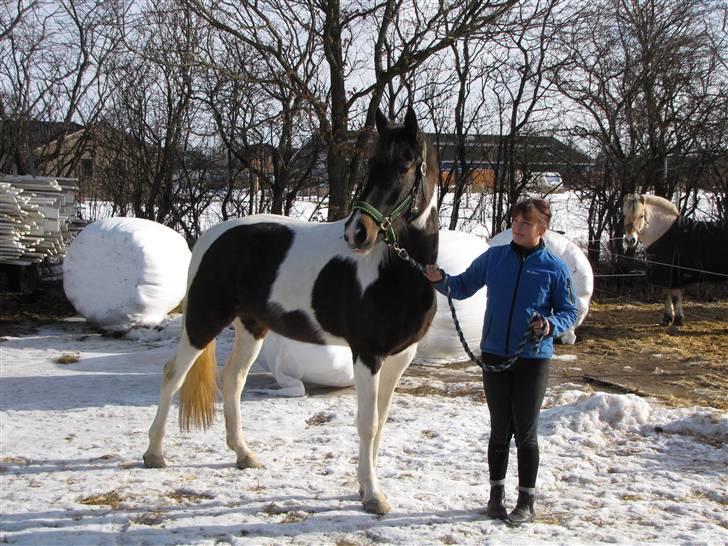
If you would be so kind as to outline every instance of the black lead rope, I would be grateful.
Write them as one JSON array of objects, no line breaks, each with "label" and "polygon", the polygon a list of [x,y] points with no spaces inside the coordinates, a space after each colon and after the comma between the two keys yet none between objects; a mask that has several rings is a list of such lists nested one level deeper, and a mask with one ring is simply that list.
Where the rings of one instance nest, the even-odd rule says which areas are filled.
[{"label": "black lead rope", "polygon": [[[458,319],[457,316],[447,276],[444,271],[440,269],[447,293],[447,298],[454,324],[462,346],[469,358],[484,371],[489,372],[501,372],[506,370],[513,366],[530,342],[537,351],[545,336],[545,332],[537,335],[529,328],[524,334],[518,345],[515,353],[499,364],[488,364],[479,359],[472,351],[468,345]],[[398,257],[406,261],[420,272],[424,274],[424,267],[412,258],[406,250],[395,242],[387,245],[394,250]],[[543,316],[539,312],[533,311],[530,322],[531,323],[538,320],[543,320]]]}]

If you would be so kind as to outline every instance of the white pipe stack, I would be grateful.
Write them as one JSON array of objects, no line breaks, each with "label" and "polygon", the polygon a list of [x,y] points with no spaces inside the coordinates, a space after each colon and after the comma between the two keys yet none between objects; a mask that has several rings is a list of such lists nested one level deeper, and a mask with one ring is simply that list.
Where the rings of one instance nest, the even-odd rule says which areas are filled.
[{"label": "white pipe stack", "polygon": [[78,189],[75,179],[65,179],[54,177],[41,177],[14,175],[0,175],[0,263],[19,265],[30,265],[51,256],[61,256],[65,253],[66,243],[72,238],[69,225],[74,215],[73,204],[75,193]]}]

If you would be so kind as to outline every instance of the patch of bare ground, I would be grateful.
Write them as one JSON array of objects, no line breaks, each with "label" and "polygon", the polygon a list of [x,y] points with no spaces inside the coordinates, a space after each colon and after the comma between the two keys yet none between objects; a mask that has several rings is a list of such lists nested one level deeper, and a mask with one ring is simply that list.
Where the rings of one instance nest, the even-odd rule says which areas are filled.
[{"label": "patch of bare ground", "polygon": [[[588,317],[577,331],[576,345],[556,345],[550,380],[551,385],[570,383],[586,383],[597,389],[656,397],[669,404],[677,406],[703,405],[728,410],[728,301],[707,303],[684,303],[686,322],[676,335],[669,334],[666,328],[658,325],[662,315],[662,304],[592,303]],[[408,367],[398,391],[414,395],[470,396],[482,400],[481,371],[472,363],[456,363],[437,366],[415,365]]]}]

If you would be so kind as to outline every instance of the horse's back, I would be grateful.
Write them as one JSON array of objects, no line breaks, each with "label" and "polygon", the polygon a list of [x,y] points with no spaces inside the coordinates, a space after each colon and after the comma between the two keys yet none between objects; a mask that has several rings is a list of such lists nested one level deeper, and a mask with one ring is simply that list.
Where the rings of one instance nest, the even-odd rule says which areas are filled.
[{"label": "horse's back", "polygon": [[691,218],[680,216],[666,233],[646,249],[648,260],[648,281],[653,284],[667,288],[680,288],[693,283],[705,281],[716,282],[726,280],[724,275],[728,274],[728,253],[723,251],[728,243],[728,222],[719,223],[695,220]]}]

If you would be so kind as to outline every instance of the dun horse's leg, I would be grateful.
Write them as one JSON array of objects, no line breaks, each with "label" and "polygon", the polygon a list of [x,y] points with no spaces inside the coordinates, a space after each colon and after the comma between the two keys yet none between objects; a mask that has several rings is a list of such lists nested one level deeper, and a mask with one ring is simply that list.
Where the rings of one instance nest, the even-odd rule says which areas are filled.
[{"label": "dun horse's leg", "polygon": [[684,323],[684,316],[682,304],[682,289],[673,289],[672,292],[672,301],[675,312],[674,325],[677,326],[682,326]]},{"label": "dun horse's leg", "polygon": [[373,375],[369,368],[358,358],[354,365],[354,371],[358,405],[357,424],[360,441],[358,472],[358,476],[362,500],[365,511],[374,513],[383,514],[392,509],[379,486],[375,470],[374,455],[374,441],[379,423],[377,402],[378,396],[379,372]]},{"label": "dun horse's leg", "polygon": [[374,467],[376,468],[378,461],[378,456],[382,433],[385,424],[390,410],[393,393],[402,375],[411,362],[416,353],[417,345],[414,344],[398,354],[388,357],[383,363],[380,372],[380,376],[377,402],[378,410],[378,427],[374,442]]},{"label": "dun horse's leg", "polygon": [[160,403],[154,420],[149,431],[149,445],[143,457],[144,463],[147,468],[160,468],[165,466],[163,447],[166,421],[168,416],[172,398],[182,385],[187,374],[197,358],[202,353],[202,349],[195,348],[190,342],[185,329],[183,328],[175,356],[165,364],[160,392]]},{"label": "dun horse's leg", "polygon": [[226,431],[226,439],[228,447],[236,452],[238,469],[257,468],[261,466],[256,457],[246,444],[242,429],[240,405],[240,398],[251,366],[258,354],[263,342],[263,338],[257,338],[247,330],[237,318],[234,323],[236,333],[234,346],[222,371],[224,408]]},{"label": "dun horse's leg", "polygon": [[668,326],[672,324],[674,316],[673,311],[672,299],[671,294],[671,290],[666,288],[663,292],[664,302],[664,312],[662,320],[660,324],[663,326]]}]

